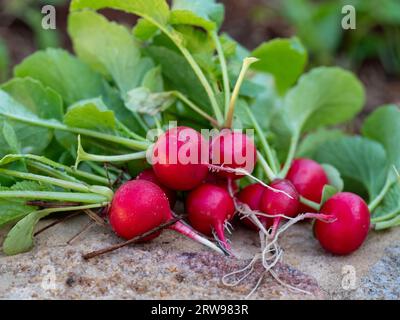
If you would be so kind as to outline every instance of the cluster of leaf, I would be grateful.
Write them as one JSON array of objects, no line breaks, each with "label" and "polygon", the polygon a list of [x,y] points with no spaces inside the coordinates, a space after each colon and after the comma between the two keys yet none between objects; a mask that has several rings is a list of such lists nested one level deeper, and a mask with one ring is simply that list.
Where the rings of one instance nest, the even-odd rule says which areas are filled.
[{"label": "cluster of leaf", "polygon": [[[344,59],[349,59],[354,66],[360,65],[367,58],[379,58],[389,74],[400,74],[400,2],[396,0],[334,0],[317,2],[312,0],[284,0],[279,7],[280,14],[287,19],[290,24],[294,26],[299,36],[313,55],[317,63],[332,63],[337,55],[343,53]],[[344,30],[341,26],[341,21],[344,16],[341,9],[346,5],[353,5],[356,11],[356,29]]]},{"label": "cluster of leaf", "polygon": [[[107,197],[106,190],[92,187],[82,181],[104,185],[111,174],[95,162],[110,157],[122,159],[133,150],[142,154],[153,142],[145,135],[152,128],[167,129],[170,120],[198,129],[223,127],[231,106],[231,92],[241,72],[243,60],[252,56],[258,58],[240,87],[235,105],[233,129],[255,129],[259,159],[254,175],[267,182],[274,177],[284,177],[293,158],[300,155],[314,158],[324,163],[335,193],[343,188],[342,174],[346,190],[353,190],[365,195],[376,210],[373,216],[385,221],[399,215],[398,207],[394,208],[398,186],[391,166],[398,166],[396,139],[390,139],[389,132],[395,132],[399,111],[397,107],[381,108],[366,122],[362,137],[351,137],[340,131],[326,128],[350,121],[361,109],[364,103],[364,91],[360,82],[350,72],[334,67],[320,67],[303,74],[307,61],[307,52],[298,38],[276,39],[262,44],[251,53],[227,35],[218,33],[224,16],[224,7],[213,0],[174,0],[170,8],[165,0],[72,0],[68,23],[68,31],[73,43],[76,56],[61,49],[50,49],[36,52],[15,67],[13,78],[0,86],[0,155],[5,157],[0,164],[6,171],[0,172],[0,183],[5,188],[13,188],[22,181],[36,179],[39,185],[57,183],[63,190],[45,191],[49,200],[48,192],[63,192],[59,200],[101,205]],[[8,249],[9,254],[19,252],[31,247],[33,227],[43,214],[31,214],[18,207],[0,206],[0,217],[10,217],[0,224],[21,221],[10,231],[24,239],[24,245]],[[95,11],[104,8],[121,10],[141,17],[132,30],[109,20]],[[78,134],[85,149],[96,156],[80,165],[78,170],[70,167],[77,161]],[[148,165],[141,159],[116,164],[127,169],[132,177]],[[0,199],[6,195],[11,202],[15,193],[0,192]],[[28,199],[19,193],[18,201],[23,207]],[[45,174],[67,182],[45,179]],[[77,194],[70,191],[83,191],[89,194]],[[385,111],[396,114],[385,116]],[[39,178],[31,174],[44,174]],[[11,157],[15,161],[5,161]]]}]

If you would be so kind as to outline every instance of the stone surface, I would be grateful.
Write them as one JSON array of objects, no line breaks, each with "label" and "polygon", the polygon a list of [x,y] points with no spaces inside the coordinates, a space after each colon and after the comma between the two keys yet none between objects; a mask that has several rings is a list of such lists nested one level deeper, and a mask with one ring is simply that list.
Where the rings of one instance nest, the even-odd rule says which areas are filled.
[{"label": "stone surface", "polygon": [[[233,246],[239,259],[227,258],[214,253],[187,239],[171,231],[166,231],[158,238],[150,243],[135,245],[86,261],[81,258],[81,254],[117,243],[120,240],[104,227],[94,226],[68,246],[66,242],[85,226],[88,220],[83,216],[69,220],[46,231],[37,237],[35,248],[30,252],[10,258],[0,254],[0,299],[43,299],[114,299],[242,299],[253,289],[262,272],[261,266],[257,264],[252,275],[235,287],[226,287],[220,279],[229,272],[243,268],[254,254],[258,252],[258,237],[255,233],[239,228],[234,231]],[[307,294],[292,290],[280,284],[269,275],[265,275],[258,290],[250,297],[254,299],[304,299],[399,298],[399,249],[385,251],[384,249],[394,243],[400,243],[400,229],[382,233],[372,233],[364,246],[354,254],[347,257],[334,257],[323,252],[313,237],[309,223],[300,223],[287,231],[280,242],[285,251],[284,261],[275,270],[281,280],[287,284],[308,292]],[[356,273],[356,287],[352,290],[345,290],[342,286],[342,268],[347,265],[353,266]],[[381,290],[393,281],[390,294]],[[41,226],[48,224],[48,220],[41,222]]]}]

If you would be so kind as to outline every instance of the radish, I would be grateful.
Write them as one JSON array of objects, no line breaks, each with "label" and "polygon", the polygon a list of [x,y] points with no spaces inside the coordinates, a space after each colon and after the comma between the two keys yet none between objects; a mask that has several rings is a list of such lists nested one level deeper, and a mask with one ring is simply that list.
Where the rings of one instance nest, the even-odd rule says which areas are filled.
[{"label": "radish", "polygon": [[[269,215],[276,216],[278,217],[273,218],[273,223],[271,220],[267,220],[267,227],[270,227],[272,223],[272,229],[271,236],[273,237],[276,232],[282,217],[277,215],[283,215],[289,217],[293,217],[297,215],[298,210],[300,202],[299,201],[299,195],[297,191],[293,185],[289,180],[281,179],[273,181],[269,186],[274,189],[267,188],[262,195],[260,203],[260,207],[261,211]],[[272,189],[280,190],[286,193],[277,192]]]},{"label": "radish", "polygon": [[[173,219],[168,200],[165,194],[161,188],[152,182],[144,180],[131,180],[122,185],[115,193],[109,212],[109,218],[111,226],[117,235],[128,240],[140,235],[153,229],[168,221]],[[222,251],[214,244],[208,240],[202,237],[186,224],[178,221],[168,228],[178,232],[198,242],[203,244],[216,251],[222,253]],[[161,231],[144,239],[144,241],[149,241],[159,236]]]},{"label": "radish", "polygon": [[152,182],[159,186],[163,191],[166,195],[169,201],[170,207],[170,208],[174,208],[176,201],[177,196],[176,191],[172,190],[161,183],[157,177],[152,169],[151,168],[143,171],[135,178],[138,180],[144,180]]},{"label": "radish", "polygon": [[[256,211],[261,211],[260,208],[261,199],[266,189],[265,187],[258,183],[254,183],[243,188],[240,192],[237,197],[239,201],[249,206],[250,209]],[[248,217],[241,219],[242,223],[251,229],[258,231],[259,229]],[[265,228],[267,228],[267,221],[270,219],[261,215],[256,215]]]},{"label": "radish", "polygon": [[186,127],[177,127],[169,130],[159,137],[154,147],[152,157],[152,165],[154,172],[161,183],[169,188],[176,190],[190,190],[201,184],[207,175],[208,171],[208,144],[201,134],[193,129]]},{"label": "radish", "polygon": [[[321,202],[322,195],[323,189],[325,185],[329,184],[328,178],[322,166],[318,163],[310,159],[300,158],[294,160],[286,177],[286,179],[290,180],[293,184],[300,195],[309,200],[319,203]],[[316,210],[300,203],[299,212],[315,212]]]},{"label": "radish", "polygon": [[339,255],[345,255],[353,252],[360,247],[366,238],[370,227],[370,213],[367,205],[362,198],[355,194],[347,192],[343,192],[335,195],[326,201],[320,211],[321,213],[334,216],[336,220],[329,223],[323,221],[317,220],[314,225],[314,233],[323,248],[329,252]]},{"label": "radish", "polygon": [[235,208],[233,200],[227,190],[221,187],[211,184],[204,184],[191,191],[186,200],[186,210],[188,214],[188,218],[191,225],[198,231],[206,235],[211,236],[214,229],[218,238],[221,242],[225,249],[229,251],[230,247],[226,240],[224,232],[225,223],[233,217],[235,212]]},{"label": "radish", "polygon": [[253,170],[256,162],[257,152],[255,145],[248,136],[242,133],[227,129],[223,129],[220,133],[211,140],[210,149],[210,158],[212,165],[220,167],[218,174],[223,177],[234,179],[238,179],[244,176],[242,173],[230,172],[223,170],[223,166],[232,169],[241,169],[246,171],[250,174]]}]

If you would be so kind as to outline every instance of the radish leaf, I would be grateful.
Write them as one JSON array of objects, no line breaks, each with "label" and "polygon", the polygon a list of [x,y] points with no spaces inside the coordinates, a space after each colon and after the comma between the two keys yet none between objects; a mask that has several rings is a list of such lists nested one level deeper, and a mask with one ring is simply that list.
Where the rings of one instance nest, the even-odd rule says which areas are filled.
[{"label": "radish leaf", "polygon": [[329,164],[322,164],[322,166],[328,178],[329,184],[329,185],[334,187],[338,192],[341,192],[342,191],[344,187],[344,183],[340,175],[340,172],[333,166]]},{"label": "radish leaf", "polygon": [[[326,163],[335,167],[344,179],[348,178],[356,181],[362,184],[366,189],[371,200],[375,198],[377,194],[381,191],[386,179],[388,171],[388,166],[386,158],[386,153],[381,144],[366,138],[358,137],[344,137],[338,139],[329,141],[319,147],[316,154],[316,160],[321,163]],[[348,184],[344,185],[349,188]]]},{"label": "radish leaf", "polygon": [[297,85],[289,91],[285,98],[284,105],[286,116],[292,128],[293,132],[299,133],[324,126],[342,123],[352,119],[363,107],[365,96],[363,86],[359,80],[351,73],[342,69],[334,67],[320,67],[313,70],[301,77]]},{"label": "radish leaf", "polygon": [[276,83],[277,91],[281,94],[285,93],[297,80],[298,78],[303,72],[307,62],[307,52],[298,38],[294,37],[289,39],[275,39],[262,44],[253,51],[251,55],[261,60],[251,65],[254,70],[265,72],[273,75]]}]

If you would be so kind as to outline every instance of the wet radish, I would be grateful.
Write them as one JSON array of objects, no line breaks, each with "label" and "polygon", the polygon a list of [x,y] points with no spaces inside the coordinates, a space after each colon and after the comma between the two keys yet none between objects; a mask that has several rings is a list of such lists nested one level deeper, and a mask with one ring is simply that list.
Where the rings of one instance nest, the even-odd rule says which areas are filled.
[{"label": "wet radish", "polygon": [[335,195],[326,201],[320,211],[321,213],[334,216],[336,220],[329,223],[317,220],[314,225],[314,232],[322,247],[329,252],[339,255],[344,255],[352,253],[362,245],[366,238],[370,227],[370,215],[367,204],[362,198],[355,194],[347,192],[343,192]]},{"label": "wet radish", "polygon": [[[286,177],[286,179],[290,180],[293,184],[300,195],[309,200],[319,203],[321,202],[322,194],[324,186],[329,183],[328,178],[322,166],[318,163],[310,159],[300,158],[294,160]],[[315,212],[314,209],[300,203],[299,212]]]},{"label": "wet radish", "polygon": [[[253,184],[249,185],[242,189],[239,193],[237,197],[239,201],[249,206],[250,209],[256,211],[261,211],[260,208],[261,199],[266,189],[265,187],[258,183]],[[241,220],[243,224],[252,229],[257,231],[260,229],[248,218],[244,218]],[[265,228],[267,228],[269,218],[265,217],[261,215],[256,215]]]},{"label": "wet radish", "polygon": [[[117,235],[128,240],[147,232],[159,226],[164,223],[173,219],[168,200],[165,194],[160,187],[150,181],[142,180],[131,180],[122,185],[115,193],[109,212],[109,218],[111,226]],[[168,228],[178,232],[218,252],[222,252],[215,244],[197,234],[191,227],[179,221]],[[161,233],[159,232],[144,239],[143,241],[148,241],[157,237]]]},{"label": "wet radish", "polygon": [[169,130],[159,137],[153,149],[152,166],[157,177],[162,184],[174,190],[191,190],[200,184],[206,178],[208,171],[208,157],[209,147],[205,139],[196,130],[186,127],[177,127]]},{"label": "wet radish", "polygon": [[161,183],[157,177],[152,169],[151,168],[143,171],[135,178],[138,180],[144,180],[152,182],[159,186],[164,192],[168,198],[169,202],[171,208],[174,208],[176,202],[176,198],[177,196],[176,191],[172,190]]},{"label": "wet radish", "polygon": [[227,190],[218,186],[211,184],[204,184],[190,192],[186,200],[186,210],[188,214],[188,218],[191,225],[198,231],[206,235],[211,236],[214,230],[217,236],[225,248],[229,251],[230,247],[226,240],[224,232],[225,223],[231,219],[235,212],[234,202]]},{"label": "wet radish", "polygon": [[221,168],[218,172],[220,176],[233,179],[238,179],[244,176],[244,174],[224,171],[223,168],[246,170],[250,174],[253,170],[256,162],[257,152],[255,145],[248,136],[240,132],[232,131],[228,129],[224,129],[216,136],[211,140],[210,149],[210,156],[211,164]]},{"label": "wet radish", "polygon": [[[277,192],[271,189],[266,189],[261,198],[260,205],[260,210],[265,213],[272,216],[279,215],[283,215],[289,217],[293,217],[297,215],[298,210],[300,202],[299,201],[299,195],[292,183],[288,180],[283,179],[279,179],[272,182],[269,186],[274,189],[282,191],[284,192]],[[277,217],[267,221],[268,223],[267,227],[270,227],[272,223],[272,231],[271,235],[274,236],[279,226],[279,224],[283,217]]]}]

